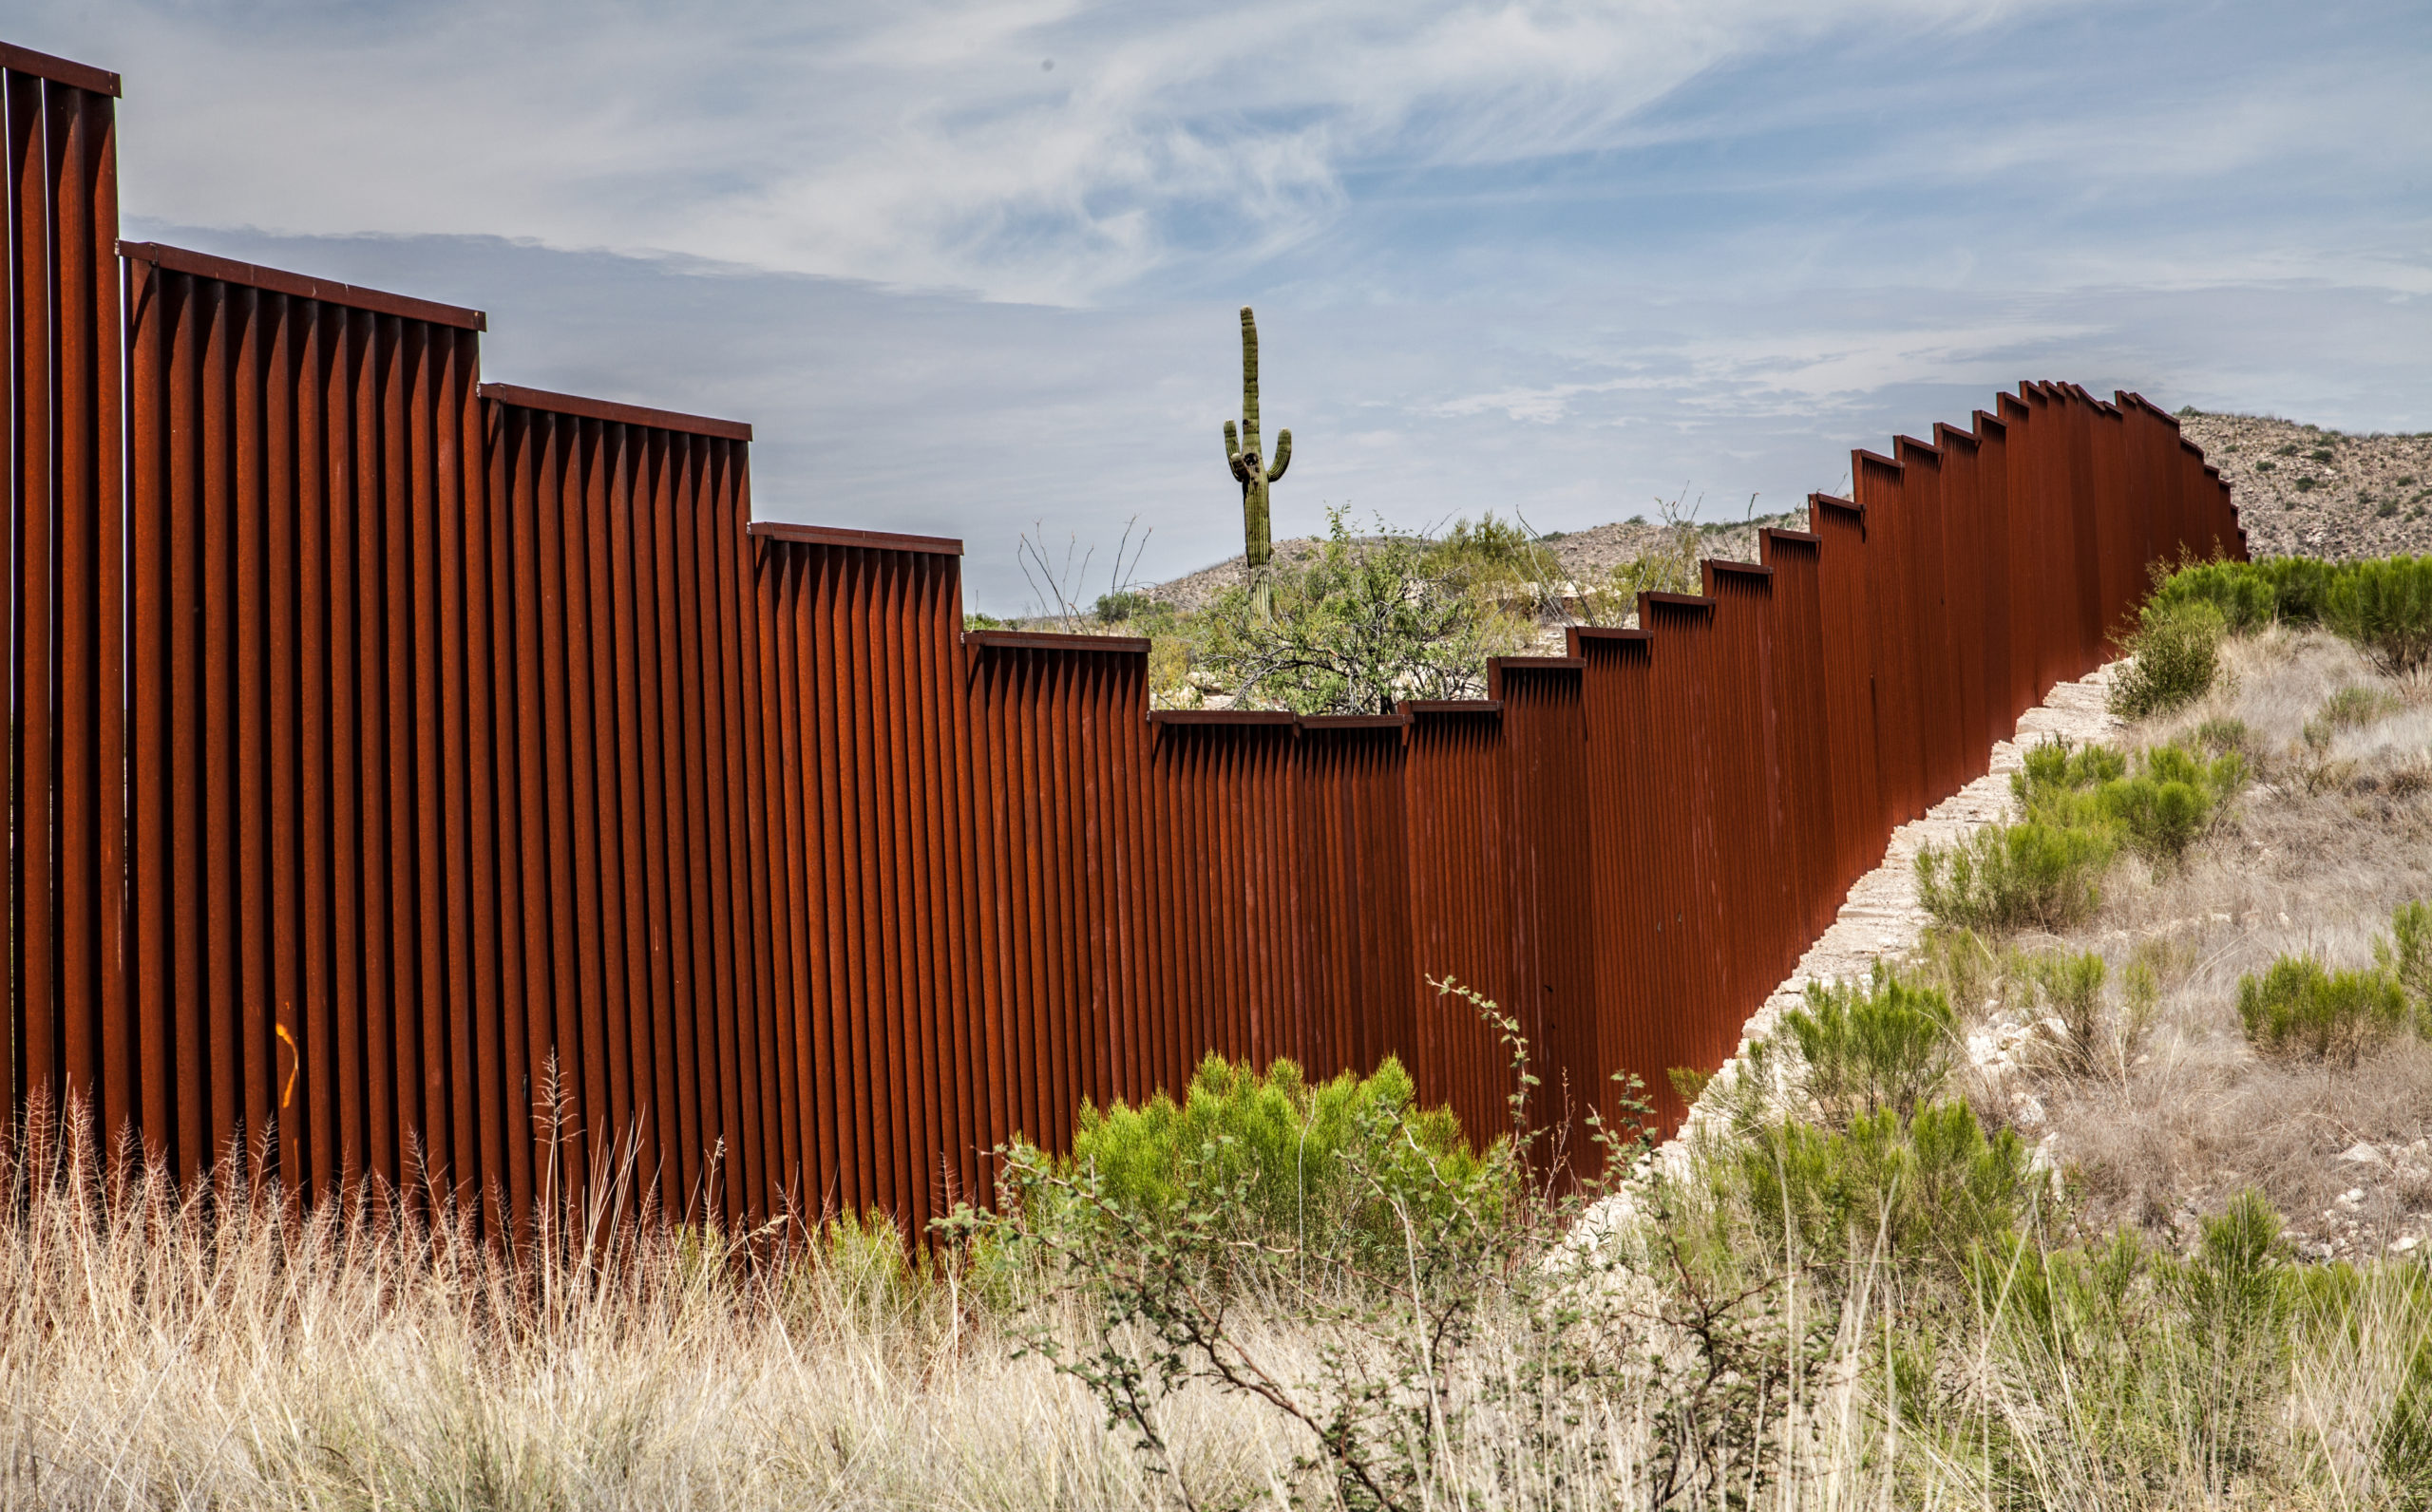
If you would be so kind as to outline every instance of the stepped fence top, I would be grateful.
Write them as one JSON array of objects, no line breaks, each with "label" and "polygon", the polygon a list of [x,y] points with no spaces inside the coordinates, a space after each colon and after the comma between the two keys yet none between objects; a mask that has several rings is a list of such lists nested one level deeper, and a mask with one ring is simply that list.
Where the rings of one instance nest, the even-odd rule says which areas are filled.
[{"label": "stepped fence top", "polygon": [[221,1166],[317,1198],[373,1182],[416,1203],[461,1201],[498,1237],[586,1198],[730,1222],[880,1208],[915,1226],[992,1185],[991,1149],[1018,1135],[1059,1148],[1080,1106],[1179,1091],[1203,1055],[1364,1070],[1394,1055],[1478,1138],[1503,1129],[1513,1072],[1497,1031],[1432,982],[1473,986],[1519,1022],[1541,1083],[1528,1110],[1542,1161],[1586,1161],[1586,1113],[1616,1114],[1613,1072],[1635,1074],[1672,1120],[1671,1068],[1713,1068],[1899,825],[1966,783],[2053,684],[2094,668],[2160,562],[2246,549],[2226,484],[2154,404],[2027,382],[1958,425],[1854,454],[1851,498],[1813,497],[1807,529],[1762,531],[1758,563],[1705,561],[1701,593],[1641,595],[1635,628],[1572,627],[1563,654],[1493,661],[1488,697],[1355,717],[1149,709],[1146,639],[963,630],[958,540],[752,519],[747,425],[484,380],[482,312],[117,236],[115,75],[0,45],[8,151],[10,475],[10,1091],[20,1149],[48,1113],[203,1181]]}]

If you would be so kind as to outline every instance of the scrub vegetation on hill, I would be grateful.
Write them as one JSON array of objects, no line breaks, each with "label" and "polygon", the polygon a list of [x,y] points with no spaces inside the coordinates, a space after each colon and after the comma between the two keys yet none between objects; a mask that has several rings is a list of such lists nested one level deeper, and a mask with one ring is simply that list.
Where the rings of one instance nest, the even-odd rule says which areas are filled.
[{"label": "scrub vegetation on hill", "polygon": [[[1737,551],[1753,558],[1758,526],[1786,521],[1777,516],[1723,527],[1697,523],[1678,500],[1656,505],[1657,521],[1601,528],[1591,550],[1560,534],[1542,535],[1491,514],[1427,534],[1329,509],[1327,536],[1278,543],[1263,575],[1264,597],[1239,560],[1156,589],[1138,590],[1117,579],[1093,599],[1079,586],[1070,555],[1051,570],[1049,555],[1024,542],[1030,581],[1049,613],[1024,623],[1065,633],[1145,636],[1150,640],[1150,694],[1152,707],[1285,709],[1303,714],[1376,713],[1401,700],[1483,697],[1490,656],[1559,652],[1565,626],[1634,624],[1640,592],[1700,592],[1701,557]],[[973,629],[1007,623],[973,614]]]},{"label": "scrub vegetation on hill", "polygon": [[567,1212],[509,1255],[393,1201],[297,1212],[235,1185],[180,1196],[165,1178],[31,1140],[8,1149],[0,1267],[0,1499],[13,1505],[1156,1508],[2432,1506],[2432,702],[2422,664],[2392,656],[2367,623],[2298,611],[2282,592],[2245,614],[2248,572],[2199,566],[2162,584],[2156,617],[2204,605],[2209,674],[2177,673],[2106,743],[2033,751],[2005,823],[1920,859],[1938,922],[1921,949],[1858,981],[1822,983],[1709,1087],[1698,1136],[1658,1152],[1635,1085],[1584,1152],[1531,1136],[1530,1049],[1496,1005],[1444,981],[1445,1007],[1481,1015],[1510,1051],[1514,1098],[1503,1127],[1462,1130],[1391,1061],[1361,1077],[1207,1062],[1175,1098],[1084,1112],[1071,1150],[1006,1149],[998,1202],[960,1211],[914,1252],[880,1219],[747,1233],[631,1226],[607,1210]]}]

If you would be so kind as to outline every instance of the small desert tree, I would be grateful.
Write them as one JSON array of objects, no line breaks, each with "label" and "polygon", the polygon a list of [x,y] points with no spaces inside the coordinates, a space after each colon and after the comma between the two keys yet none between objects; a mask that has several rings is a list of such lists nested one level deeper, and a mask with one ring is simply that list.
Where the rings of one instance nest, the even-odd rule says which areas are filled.
[{"label": "small desert tree", "polygon": [[1328,537],[1312,559],[1272,576],[1272,612],[1263,614],[1248,585],[1229,590],[1207,610],[1207,638],[1199,662],[1232,689],[1238,707],[1280,708],[1305,714],[1385,713],[1398,701],[1482,697],[1486,658],[1518,650],[1526,637],[1520,626],[1428,571],[1429,540],[1376,522],[1375,534],[1355,537],[1341,509],[1330,509]]}]

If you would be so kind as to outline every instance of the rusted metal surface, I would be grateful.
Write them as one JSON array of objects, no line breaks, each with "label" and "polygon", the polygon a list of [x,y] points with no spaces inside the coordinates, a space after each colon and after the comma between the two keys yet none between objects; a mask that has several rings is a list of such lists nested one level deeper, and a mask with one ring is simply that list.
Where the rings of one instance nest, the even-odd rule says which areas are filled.
[{"label": "rusted metal surface", "polygon": [[475,755],[466,732],[464,534],[483,497],[473,323],[419,321],[390,313],[406,302],[319,283],[348,302],[294,294],[299,280],[237,281],[247,266],[124,247],[131,482],[125,552],[131,935],[128,947],[144,1142],[190,1181],[232,1149],[253,1152],[301,1189],[327,1192],[359,1176],[471,1197],[487,1170],[505,1170],[496,1108],[477,1104],[474,1062],[475,988],[493,974],[469,957],[468,879],[475,827],[467,791]]},{"label": "rusted metal surface", "polygon": [[7,905],[11,946],[11,1020],[5,1067],[14,1107],[38,1098],[62,1112],[72,1103],[98,1135],[113,1136],[138,1118],[130,1098],[137,1049],[124,971],[123,702],[112,692],[123,681],[121,371],[118,274],[111,252],[117,230],[115,75],[20,48],[0,47],[0,127],[6,142],[7,289],[0,296],[0,343],[7,352],[9,731]]},{"label": "rusted metal surface", "polygon": [[74,1098],[100,1135],[129,1132],[191,1181],[223,1160],[317,1198],[372,1180],[415,1200],[475,1202],[485,1229],[510,1236],[542,1204],[589,1198],[740,1226],[789,1213],[884,1210],[917,1227],[994,1181],[989,1151],[1016,1135],[1064,1148],[1078,1106],[1180,1090],[1202,1055],[1365,1071],[1391,1054],[1481,1137],[1503,1129],[1518,1085],[1501,1030],[1428,982],[1453,978],[1495,999],[1532,1049],[1540,1159],[1586,1162],[1585,1114],[1617,1112],[1609,1073],[1634,1073],[1668,1122],[1682,1111],[1666,1072],[1713,1068],[1898,825],[1969,779],[2045,690],[2096,665],[2164,559],[2245,549],[2227,486],[2156,406],[2045,383],[1854,462],[1852,500],[1812,497],[1808,531],[1765,531],[1759,563],[1706,562],[1701,595],[1643,595],[1639,629],[1574,628],[1564,654],[1492,663],[1489,697],[1355,717],[1146,709],[1148,640],[962,630],[959,540],[750,520],[747,425],[480,381],[480,312],[144,243],[114,247],[113,76],[0,47],[9,153],[11,1107]]}]

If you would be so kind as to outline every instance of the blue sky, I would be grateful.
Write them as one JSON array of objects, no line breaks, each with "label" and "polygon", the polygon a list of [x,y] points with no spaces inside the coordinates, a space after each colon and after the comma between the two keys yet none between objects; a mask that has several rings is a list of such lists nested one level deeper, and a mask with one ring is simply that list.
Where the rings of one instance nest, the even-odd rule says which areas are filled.
[{"label": "blue sky", "polygon": [[0,36],[124,72],[122,158],[128,233],[487,309],[489,376],[751,420],[760,515],[963,536],[974,604],[1010,612],[1028,599],[1014,550],[1024,529],[1097,547],[1096,575],[1135,516],[1153,579],[1239,550],[1239,514],[1218,431],[1238,407],[1237,306],[1259,309],[1267,424],[1294,429],[1295,464],[1275,494],[1279,535],[1316,528],[1330,502],[1417,526],[1492,509],[1550,531],[1629,515],[1682,492],[1720,518],[1841,486],[1850,447],[1964,417],[1993,389],[2032,375],[2363,429],[2432,429],[2432,8],[2417,4],[1586,3],[1258,0],[1219,8],[1006,0],[894,6],[339,4],[52,0],[7,20]]}]

